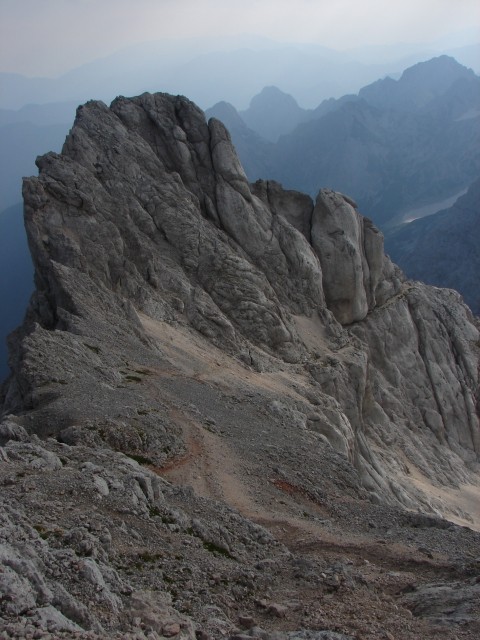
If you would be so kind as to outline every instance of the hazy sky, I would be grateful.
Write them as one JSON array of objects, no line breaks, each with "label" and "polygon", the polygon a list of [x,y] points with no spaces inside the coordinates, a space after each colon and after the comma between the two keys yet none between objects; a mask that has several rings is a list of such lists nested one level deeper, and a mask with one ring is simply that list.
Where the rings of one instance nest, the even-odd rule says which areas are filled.
[{"label": "hazy sky", "polygon": [[366,44],[380,44],[402,42],[431,42],[462,30],[476,28],[480,34],[480,0],[0,0],[0,70],[33,75],[55,76],[71,68],[113,52],[127,45],[146,41],[197,36],[254,34],[284,41],[314,42],[333,48],[344,49]]}]

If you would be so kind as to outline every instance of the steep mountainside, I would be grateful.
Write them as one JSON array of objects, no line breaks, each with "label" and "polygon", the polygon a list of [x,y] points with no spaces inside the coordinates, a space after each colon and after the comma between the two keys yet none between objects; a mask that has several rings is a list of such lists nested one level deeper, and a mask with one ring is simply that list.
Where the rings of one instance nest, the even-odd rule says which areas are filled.
[{"label": "steep mountainside", "polygon": [[35,268],[36,289],[25,321],[12,340],[12,375],[3,387],[0,449],[2,598],[3,634],[13,638],[39,628],[61,637],[91,629],[90,637],[195,638],[245,636],[305,640],[401,637],[406,639],[439,637],[477,638],[480,585],[471,578],[480,552],[480,534],[442,519],[441,514],[462,525],[480,526],[478,507],[480,435],[477,407],[479,336],[470,312],[455,293],[408,281],[383,253],[383,236],[346,195],[322,189],[315,200],[262,180],[250,187],[224,126],[181,97],[145,94],[134,99],[118,98],[109,107],[98,101],[81,106],[61,154],[50,153],[37,160],[39,176],[24,181],[25,220]]},{"label": "steep mountainside", "polygon": [[[432,100],[421,112],[409,113],[373,107],[357,96],[349,95],[324,101],[314,110],[301,109],[292,97],[272,87],[253,98],[254,109],[243,112],[256,132],[247,126],[233,106],[221,101],[206,112],[219,119],[228,127],[248,179],[253,182],[259,178],[275,178],[289,188],[302,189],[314,197],[320,187],[329,187],[353,195],[362,210],[387,229],[392,217],[402,218],[411,208],[458,195],[480,172],[479,148],[480,80],[468,70],[445,56],[412,68],[426,84],[431,83]],[[0,110],[0,211],[18,202],[21,196],[21,177],[34,171],[34,157],[50,149],[59,150],[70,125],[69,113],[73,113],[71,102],[45,105],[28,105],[17,111]],[[402,89],[389,96],[388,87],[398,85],[395,81],[379,83],[376,93],[387,101],[399,93],[416,104],[424,94],[418,91],[419,81],[402,83],[403,75],[398,84]],[[301,120],[306,122],[277,146],[257,134],[277,136],[288,132]],[[76,88],[84,71],[72,74],[70,80]],[[105,86],[106,67],[99,71],[99,86]],[[440,69],[444,67],[446,76],[441,80]],[[445,92],[438,97],[439,90],[448,87]],[[200,82],[197,68],[195,82]],[[0,333],[0,339],[4,344],[5,336]],[[132,69],[139,63],[132,60]],[[19,316],[24,308],[15,310]]]},{"label": "steep mountainside", "polygon": [[411,222],[391,231],[386,237],[386,246],[389,254],[405,271],[409,277],[423,281],[433,285],[453,288],[460,292],[474,313],[480,316],[480,290],[478,280],[480,269],[480,178],[469,189],[451,208]]}]

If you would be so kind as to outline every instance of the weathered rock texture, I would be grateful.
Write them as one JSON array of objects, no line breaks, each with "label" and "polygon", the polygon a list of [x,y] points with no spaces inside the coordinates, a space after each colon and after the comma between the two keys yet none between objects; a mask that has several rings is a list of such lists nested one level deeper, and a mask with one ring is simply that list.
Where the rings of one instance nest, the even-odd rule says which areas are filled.
[{"label": "weathered rock texture", "polygon": [[[476,519],[468,500],[477,485],[480,438],[478,415],[478,332],[470,312],[455,293],[405,281],[401,273],[383,254],[383,237],[347,196],[322,189],[315,204],[305,195],[283,191],[277,183],[258,182],[251,189],[224,127],[214,118],[206,123],[202,112],[185,98],[145,94],[134,99],[117,98],[110,107],[93,101],[80,108],[61,155],[51,153],[38,159],[39,177],[24,181],[25,220],[36,271],[36,288],[25,323],[11,338],[11,376],[3,388],[3,422],[0,428],[5,474],[14,460],[18,475],[50,471],[64,478],[63,500],[79,515],[70,497],[85,483],[86,504],[114,520],[123,511],[146,521],[144,532],[132,519],[131,526],[150,555],[155,552],[154,516],[204,545],[202,550],[224,554],[228,566],[223,578],[212,569],[211,585],[226,583],[224,600],[193,588],[201,575],[179,582],[189,597],[176,596],[176,609],[207,626],[214,635],[234,632],[221,617],[267,593],[258,605],[271,629],[328,628],[292,603],[268,603],[268,578],[257,583],[254,568],[279,566],[284,580],[288,553],[266,533],[224,507],[204,504],[196,494],[221,501],[260,523],[291,522],[323,512],[352,524],[352,512],[374,518],[397,521],[404,507],[445,515],[465,523]],[[33,611],[66,633],[77,625],[104,633],[143,627],[163,636],[193,633],[190,621],[174,617],[169,603],[149,592],[145,571],[127,588],[99,550],[80,566],[80,584],[90,581],[101,595],[93,601],[84,586],[74,597],[71,585],[34,577],[56,562],[45,549],[29,566],[19,564],[14,533],[5,538],[9,592],[22,610],[4,609],[11,616]],[[132,456],[172,482],[192,485],[182,516],[165,511],[163,490],[154,472],[130,469],[118,452]],[[75,563],[92,541],[73,515],[57,538],[69,551],[65,563]],[[26,514],[13,505],[5,528],[24,527],[24,554],[40,544],[29,526]],[[237,591],[227,560],[237,562],[258,587]],[[40,503],[55,490],[50,484],[35,480]],[[125,539],[117,537],[110,560],[125,557]],[[144,622],[142,612],[158,607],[160,622]],[[280,500],[287,515],[279,516],[273,506],[281,493],[289,498]],[[333,590],[352,579],[334,572]],[[209,601],[221,608],[214,614],[204,609]],[[256,538],[272,548],[256,552]],[[56,439],[43,447],[36,437]],[[207,524],[198,517],[206,509],[210,515]],[[289,624],[271,622],[290,615]],[[377,627],[369,637],[384,637]],[[123,494],[126,507],[114,500]],[[11,480],[13,497],[19,481]],[[412,626],[410,638],[421,632]]]}]

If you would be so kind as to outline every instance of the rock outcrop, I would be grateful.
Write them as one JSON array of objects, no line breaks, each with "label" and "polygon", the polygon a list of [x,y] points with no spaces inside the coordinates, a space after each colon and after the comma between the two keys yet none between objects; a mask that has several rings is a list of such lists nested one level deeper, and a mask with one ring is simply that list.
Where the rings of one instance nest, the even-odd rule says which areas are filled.
[{"label": "rock outcrop", "polygon": [[[378,230],[355,210],[353,202],[339,194],[321,190],[315,207],[306,207],[305,197],[298,194],[294,205],[285,207],[277,196],[259,198],[253,195],[224,127],[216,120],[205,123],[202,112],[185,99],[146,94],[134,99],[117,98],[110,108],[95,101],[80,108],[61,155],[48,154],[38,160],[40,176],[25,181],[24,191],[27,228],[36,267],[37,286],[22,346],[43,333],[43,340],[56,340],[54,329],[62,331],[62,341],[70,342],[94,313],[108,332],[110,321],[142,340],[146,339],[137,311],[157,320],[190,324],[218,347],[233,355],[249,353],[267,368],[276,368],[276,362],[304,363],[320,386],[319,397],[334,398],[349,421],[355,440],[371,426],[364,410],[367,398],[385,416],[385,384],[376,392],[373,380],[378,374],[390,381],[396,398],[421,436],[435,434],[441,447],[453,438],[465,460],[478,455],[478,420],[474,410],[477,390],[477,332],[466,309],[454,296],[402,281],[402,275],[383,254],[383,239]],[[34,397],[49,379],[48,354],[42,354],[42,371],[31,371],[27,356],[38,357],[35,349],[27,349],[10,382],[5,405],[8,412],[37,406]],[[412,380],[412,368],[422,371],[415,379],[416,395],[427,400],[419,414],[418,399],[404,395],[399,379]],[[55,357],[51,365],[70,381],[78,355],[73,354],[63,364]],[[310,322],[322,327],[307,340],[302,335],[302,324]],[[393,414],[381,425],[398,431],[398,415]],[[458,380],[459,390],[452,393],[453,380]],[[360,451],[352,444],[352,460]],[[441,405],[449,397],[448,410]],[[322,362],[327,356],[334,365]]]},{"label": "rock outcrop", "polygon": [[[322,189],[316,201],[266,181],[250,186],[223,125],[213,118],[207,124],[201,111],[185,98],[145,94],[136,98],[117,98],[110,107],[95,101],[80,107],[61,154],[50,153],[38,159],[39,176],[24,181],[25,219],[35,269],[36,289],[24,324],[11,338],[11,376],[3,388],[3,421],[0,425],[5,477],[12,463],[29,476],[41,497],[55,490],[40,473],[51,469],[65,482],[64,500],[74,512],[54,543],[69,548],[67,564],[78,562],[79,548],[96,544],[80,526],[71,497],[80,489],[99,512],[114,519],[123,511],[150,554],[155,553],[154,530],[173,524],[180,548],[191,537],[203,547],[197,558],[200,567],[210,551],[236,561],[247,585],[255,583],[257,567],[286,567],[287,550],[247,519],[278,522],[272,506],[277,491],[283,491],[292,510],[305,500],[304,515],[313,504],[347,523],[341,504],[361,504],[358,512],[401,514],[406,507],[473,523],[464,487],[477,487],[480,438],[478,415],[478,332],[471,314],[455,293],[407,281],[383,253],[383,236],[347,196]],[[128,586],[108,570],[107,557],[120,559],[125,541],[120,535],[110,556],[100,550],[81,565],[80,580],[90,581],[101,595],[94,601],[79,587],[35,578],[39,563],[20,569],[10,533],[6,540],[6,566],[16,573],[8,583],[12,598],[21,592],[22,611],[6,611],[10,616],[32,611],[67,632],[63,618],[92,631],[138,627],[153,597],[143,574]],[[212,588],[226,579],[226,598],[214,600],[225,610],[257,598],[267,620],[298,610],[291,604],[274,606],[258,592],[269,580],[236,591],[234,573],[217,574],[218,568],[208,569]],[[182,579],[189,598],[177,596],[176,609],[209,627],[212,634],[234,633],[219,613],[207,612],[208,591],[198,593]],[[153,634],[191,636],[190,622],[171,613],[169,602],[156,599],[160,622],[148,623]],[[28,524],[5,524],[6,532],[22,526],[25,552],[40,544]],[[159,485],[157,475],[195,488],[185,497]],[[15,504],[5,517],[23,520],[26,516]],[[130,471],[124,456],[134,457],[144,467]],[[57,561],[44,551],[42,572]],[[336,588],[348,577],[324,578]],[[198,519],[203,510],[210,513],[208,523]],[[124,490],[126,505],[114,501]],[[106,605],[114,611],[108,619],[102,612]],[[136,516],[147,524],[140,532]]]}]

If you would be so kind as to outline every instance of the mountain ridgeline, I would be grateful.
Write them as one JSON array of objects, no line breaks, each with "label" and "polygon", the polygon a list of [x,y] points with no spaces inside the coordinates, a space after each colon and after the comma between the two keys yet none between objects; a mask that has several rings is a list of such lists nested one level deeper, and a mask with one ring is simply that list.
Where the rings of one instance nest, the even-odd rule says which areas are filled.
[{"label": "mountain ridgeline", "polygon": [[[75,126],[68,136],[61,155],[51,153],[37,160],[41,177],[24,181],[26,223],[35,266],[37,288],[25,326],[29,344],[56,338],[53,329],[61,327],[64,341],[75,339],[71,330],[92,332],[89,316],[105,328],[114,310],[118,327],[133,327],[143,336],[134,309],[159,321],[170,320],[193,327],[221,349],[260,367],[278,366],[275,362],[301,363],[322,397],[324,384],[346,416],[342,452],[355,461],[367,485],[390,499],[414,500],[383,474],[367,443],[369,430],[387,432],[423,422],[425,438],[441,436],[446,457],[470,459],[478,450],[477,419],[470,402],[452,395],[454,377],[476,394],[475,349],[469,345],[476,335],[467,310],[453,294],[405,282],[401,273],[383,254],[383,237],[369,220],[360,216],[352,199],[323,189],[314,203],[308,196],[284,190],[276,183],[258,181],[251,190],[225,128],[215,119],[206,124],[201,111],[185,99],[146,94],[136,99],[115,99],[110,109],[96,101],[79,108]],[[6,409],[16,411],[34,407],[37,394],[44,395],[34,376],[49,377],[48,355],[39,370],[23,367],[27,360],[23,352],[7,388]],[[416,381],[413,403],[410,371],[401,384],[403,366],[410,368],[411,351],[418,360],[419,376],[432,367],[425,354],[447,359],[440,369],[451,370],[452,380],[432,374]],[[394,361],[398,385],[387,391],[378,381]],[[404,419],[399,421],[394,398],[390,415],[386,410],[385,393],[401,396]],[[427,346],[448,336],[459,346],[450,366],[449,341],[440,349]],[[380,353],[378,342],[387,320],[397,326],[398,336],[391,329]],[[71,363],[65,373],[75,395],[80,386]],[[434,325],[416,326],[417,316],[436,316]],[[303,326],[307,322],[320,327],[307,341]],[[417,387],[424,388],[424,408],[417,402]],[[444,323],[446,334],[435,335],[436,323]],[[52,369],[58,369],[56,349],[52,349]],[[415,342],[404,339],[409,326]],[[449,396],[453,412],[442,407]],[[391,319],[397,313],[403,320],[397,323]],[[402,363],[408,343],[408,362]],[[465,359],[459,370],[458,353]],[[40,415],[49,408],[42,401]],[[377,387],[383,402],[374,395]],[[364,395],[370,396],[367,411]]]},{"label": "mountain ridgeline", "polygon": [[[255,97],[249,110],[240,113],[247,125],[272,144],[262,150],[262,173],[257,173],[251,159],[258,157],[258,144],[246,145],[246,133],[231,120],[227,121],[235,144],[240,137],[244,141],[239,153],[252,181],[267,176],[280,182],[286,187],[304,191],[314,196],[321,185],[349,193],[377,224],[383,227],[401,220],[415,206],[445,199],[462,191],[476,179],[480,170],[480,78],[473,72],[446,55],[417,64],[406,70],[398,80],[387,77],[361,89],[358,95],[348,95],[338,100],[327,100],[314,110],[303,110],[284,94],[281,100],[271,87]],[[207,114],[222,117],[214,106]]]},{"label": "mountain ridgeline", "polygon": [[[407,69],[399,80],[385,78],[363,88],[358,94],[325,100],[315,109],[302,109],[292,97],[269,85],[253,98],[249,108],[239,112],[225,100],[207,111],[207,115],[221,120],[229,129],[249,181],[268,178],[280,181],[285,188],[300,189],[315,197],[319,187],[329,187],[351,195],[363,210],[384,230],[388,231],[410,215],[411,211],[426,205],[440,209],[446,207],[445,201],[463,193],[480,172],[479,141],[480,88],[478,76],[445,55]],[[3,143],[0,148],[0,215],[4,221],[13,219],[9,207],[21,205],[21,177],[34,171],[34,158],[48,150],[59,151],[73,117],[75,102],[58,102],[50,104],[26,105],[17,111],[0,109],[0,135]],[[25,239],[2,225],[2,244],[9,245],[9,250],[0,252],[0,298],[11,313],[1,315],[0,336],[4,346],[8,330],[23,317],[25,295],[20,299],[12,285],[10,255],[12,251],[18,258],[20,273],[27,273],[30,267],[25,251]],[[37,92],[39,102],[44,99],[40,88],[59,88],[58,82],[23,82],[11,77],[12,94],[32,86]],[[51,99],[72,98],[69,92],[87,72],[90,67],[71,74],[65,86],[67,94],[51,94]],[[456,278],[455,283],[469,301],[473,298],[462,285],[462,278]],[[6,376],[7,364],[0,350],[0,377]],[[459,252],[465,271],[469,269],[467,252]],[[111,61],[106,60],[96,71],[102,77]],[[156,64],[152,51],[151,67],[143,69],[147,78]],[[28,293],[31,286],[22,282],[20,290]],[[133,70],[139,62],[133,57],[128,68]],[[428,275],[417,271],[415,276],[428,280]],[[272,58],[272,53],[265,52],[264,61]],[[19,216],[12,228],[22,224]]]}]

